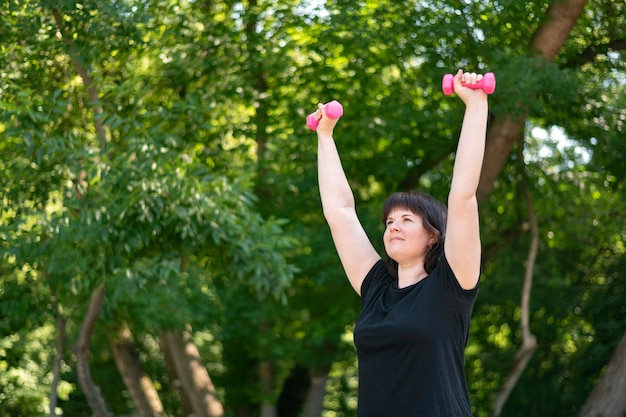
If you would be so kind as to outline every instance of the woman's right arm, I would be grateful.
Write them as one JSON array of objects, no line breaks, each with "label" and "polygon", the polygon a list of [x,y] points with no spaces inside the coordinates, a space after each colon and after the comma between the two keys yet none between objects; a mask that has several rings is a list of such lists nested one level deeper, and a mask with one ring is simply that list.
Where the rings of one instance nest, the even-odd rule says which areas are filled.
[{"label": "woman's right arm", "polygon": [[372,267],[380,258],[369,239],[358,219],[355,206],[355,200],[343,169],[333,136],[333,130],[338,120],[328,118],[324,111],[324,105],[319,105],[319,112],[321,118],[316,131],[318,136],[318,180],[324,216],[330,228],[333,240],[343,267],[353,288],[360,295],[361,285],[366,275]]}]

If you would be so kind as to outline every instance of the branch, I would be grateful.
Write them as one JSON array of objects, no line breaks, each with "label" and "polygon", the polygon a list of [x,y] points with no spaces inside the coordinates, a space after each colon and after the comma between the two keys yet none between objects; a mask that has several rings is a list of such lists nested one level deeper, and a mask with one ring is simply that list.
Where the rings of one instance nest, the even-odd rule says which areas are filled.
[{"label": "branch", "polygon": [[534,208],[532,197],[530,191],[526,185],[524,185],[524,193],[529,215],[530,228],[532,237],[527,259],[523,289],[521,301],[521,326],[524,345],[532,345],[536,346],[536,342],[535,338],[530,331],[529,317],[530,303],[530,296],[532,287],[533,273],[539,246],[539,235],[536,215]]},{"label": "branch", "polygon": [[[514,360],[513,367],[502,388],[494,400],[494,406],[493,417],[499,417],[503,407],[512,391],[523,373],[537,347],[537,341],[535,336],[531,333],[529,321],[530,301],[533,273],[539,246],[539,237],[537,221],[531,194],[524,182],[523,189],[528,211],[531,235],[531,242],[528,253],[526,264],[523,288],[521,298],[521,318],[522,346],[518,351]],[[521,154],[523,148],[520,144],[517,151]]]},{"label": "branch", "polygon": [[56,316],[56,327],[57,335],[56,350],[53,365],[53,379],[51,385],[49,401],[50,402],[49,411],[49,416],[53,417],[57,415],[55,410],[58,403],[58,396],[57,392],[59,383],[61,376],[61,367],[63,359],[63,355],[65,348],[65,329],[66,321],[62,314],[56,294],[54,290],[51,290],[51,300]]},{"label": "branch", "polygon": [[547,10],[548,18],[544,24],[540,26],[535,33],[531,42],[531,50],[537,51],[549,61],[555,60],[554,59],[566,41],[588,2],[588,0],[553,0]]},{"label": "branch", "polygon": [[592,62],[600,55],[605,55],[611,51],[622,51],[626,50],[626,39],[616,39],[606,43],[595,45],[590,45],[579,54],[571,59],[567,59],[565,65],[567,67],[579,67],[587,63]]},{"label": "branch", "polygon": [[76,72],[79,74],[87,91],[92,108],[96,132],[99,140],[101,151],[104,152],[108,142],[106,129],[102,121],[103,109],[100,103],[97,91],[94,85],[93,79],[90,76],[87,69],[80,63],[78,51],[72,39],[66,37],[63,33],[63,18],[58,8],[53,8],[52,13],[60,35],[62,40],[69,48],[69,54]]},{"label": "branch", "polygon": [[429,155],[429,157],[417,164],[416,164],[414,168],[407,171],[406,176],[400,180],[398,187],[399,190],[419,189],[419,182],[423,174],[434,168],[447,158],[456,148],[456,142],[451,142],[449,146],[445,149],[441,149],[440,153],[436,155]]},{"label": "branch", "polygon": [[89,365],[89,343],[97,320],[103,305],[106,287],[103,285],[93,292],[90,300],[87,313],[81,326],[80,331],[76,345],[77,367],[78,380],[93,413],[93,417],[111,417],[111,413],[107,409],[105,401],[98,386],[94,382],[91,375]]}]

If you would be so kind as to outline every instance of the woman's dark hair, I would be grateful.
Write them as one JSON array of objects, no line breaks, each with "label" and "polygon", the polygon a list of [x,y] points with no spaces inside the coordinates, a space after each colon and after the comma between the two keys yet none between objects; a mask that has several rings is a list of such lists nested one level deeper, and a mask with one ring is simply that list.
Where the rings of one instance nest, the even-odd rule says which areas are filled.
[{"label": "woman's dark hair", "polygon": [[[389,196],[385,202],[383,207],[382,218],[383,225],[386,227],[387,218],[392,211],[396,209],[403,209],[408,210],[422,218],[423,224],[426,229],[437,236],[437,241],[428,251],[425,258],[424,267],[426,272],[429,273],[436,267],[443,253],[446,230],[447,212],[447,207],[440,201],[425,193],[417,191],[409,191],[407,192],[397,192]],[[387,256],[387,265],[391,274],[396,278],[398,274],[398,263]]]}]

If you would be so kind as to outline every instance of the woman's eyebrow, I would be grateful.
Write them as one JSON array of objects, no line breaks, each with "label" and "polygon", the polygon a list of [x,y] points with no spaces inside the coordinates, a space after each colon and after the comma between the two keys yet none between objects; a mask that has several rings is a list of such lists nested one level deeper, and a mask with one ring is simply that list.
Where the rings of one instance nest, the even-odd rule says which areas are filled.
[{"label": "woman's eyebrow", "polygon": [[[407,213],[403,213],[396,216],[399,218],[409,217],[413,217],[417,216],[413,213],[411,212],[405,212]],[[393,219],[395,217],[390,215],[390,216],[387,217],[387,220]]]}]

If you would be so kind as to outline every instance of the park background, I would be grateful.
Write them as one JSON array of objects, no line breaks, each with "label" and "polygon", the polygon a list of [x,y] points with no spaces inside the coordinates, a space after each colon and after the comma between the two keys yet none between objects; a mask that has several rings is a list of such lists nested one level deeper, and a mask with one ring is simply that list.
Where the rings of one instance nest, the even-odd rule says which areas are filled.
[{"label": "park background", "polygon": [[441,93],[441,76],[459,69],[497,74],[497,89],[491,97],[485,162],[479,188],[484,270],[466,354],[466,372],[475,417],[582,416],[622,417],[626,409],[626,209],[625,188],[626,164],[626,5],[622,0],[498,1],[450,0],[227,1],[215,0],[4,0],[0,14],[0,417],[65,416],[334,417],[355,415],[357,376],[352,331],[360,301],[345,279],[322,215],[316,181],[316,138],[303,121],[319,102],[341,100],[345,111],[335,135],[362,221],[376,246],[381,249],[380,209],[386,196],[396,190],[421,189],[445,201],[463,109],[460,99]]}]

